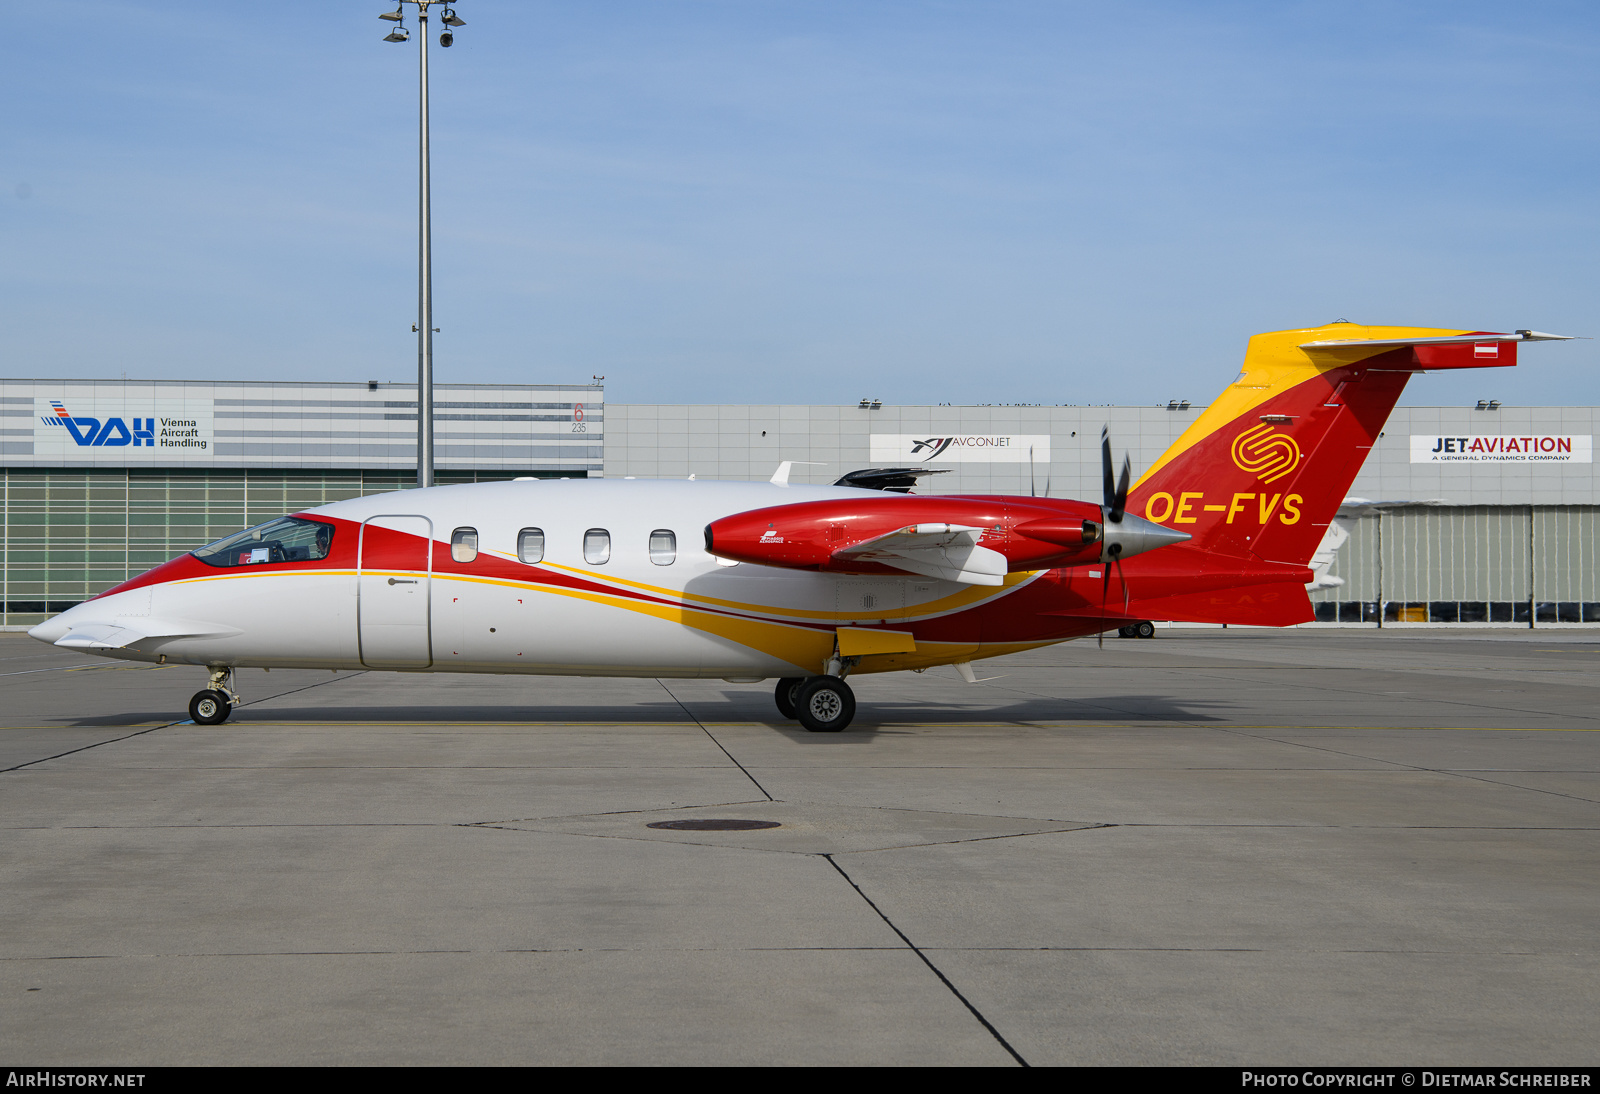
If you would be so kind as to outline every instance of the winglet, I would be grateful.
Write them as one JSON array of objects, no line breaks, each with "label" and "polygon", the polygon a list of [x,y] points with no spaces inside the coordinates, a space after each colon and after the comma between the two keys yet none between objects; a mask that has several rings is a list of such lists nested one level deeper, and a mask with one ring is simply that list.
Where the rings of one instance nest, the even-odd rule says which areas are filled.
[{"label": "winglet", "polygon": [[796,464],[820,466],[824,464],[817,461],[798,461],[784,460],[780,464],[769,481],[773,485],[785,486],[789,485],[789,476],[791,468]]}]

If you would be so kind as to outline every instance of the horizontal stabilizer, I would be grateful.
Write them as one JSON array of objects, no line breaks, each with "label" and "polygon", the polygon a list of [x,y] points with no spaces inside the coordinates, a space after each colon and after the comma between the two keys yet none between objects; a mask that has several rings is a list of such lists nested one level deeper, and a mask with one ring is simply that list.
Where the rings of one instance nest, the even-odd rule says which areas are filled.
[{"label": "horizontal stabilizer", "polygon": [[1340,348],[1377,348],[1428,345],[1485,344],[1504,342],[1559,340],[1573,340],[1578,336],[1564,336],[1525,330],[1520,330],[1511,334],[1483,332],[1441,337],[1329,340],[1314,341],[1300,344],[1300,349],[1309,350]]},{"label": "horizontal stabilizer", "polygon": [[946,524],[920,524],[907,526],[898,530],[833,552],[832,559],[842,563],[870,562],[915,574],[969,584],[1000,586],[1008,570],[1007,560],[1003,553],[977,545],[987,528]]}]

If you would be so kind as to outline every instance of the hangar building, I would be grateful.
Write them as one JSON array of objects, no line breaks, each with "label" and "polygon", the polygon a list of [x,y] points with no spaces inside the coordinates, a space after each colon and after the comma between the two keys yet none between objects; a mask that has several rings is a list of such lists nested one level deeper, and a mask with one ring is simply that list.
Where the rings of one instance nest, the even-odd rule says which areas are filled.
[{"label": "hangar building", "polygon": [[[417,397],[415,384],[134,381],[6,381],[0,381],[0,596],[4,610],[0,624],[12,629],[30,625],[188,550],[275,516],[346,498],[416,486]],[[593,386],[435,385],[435,480],[439,485],[518,477],[580,477],[603,472],[603,391]]]},{"label": "hangar building", "polygon": [[[195,546],[271,517],[335,500],[415,485],[416,394],[410,384],[0,380],[0,586],[6,627],[24,627]],[[1201,406],[887,406],[877,403],[802,406],[604,404],[602,388],[588,385],[455,385],[436,387],[436,481],[442,484],[519,477],[684,477],[765,480],[786,460],[793,482],[830,482],[859,467],[924,464],[949,470],[925,481],[924,493],[1036,493],[1092,499],[1100,497],[1099,430],[1109,424],[1116,450],[1130,454],[1136,471],[1151,464],[1199,415]],[[1313,592],[1320,624],[1355,626],[1600,626],[1595,545],[1600,498],[1591,457],[1598,407],[1501,407],[1487,402],[1479,407],[1398,407],[1350,493],[1379,505],[1346,507],[1348,535],[1331,569],[1343,584]]]}]

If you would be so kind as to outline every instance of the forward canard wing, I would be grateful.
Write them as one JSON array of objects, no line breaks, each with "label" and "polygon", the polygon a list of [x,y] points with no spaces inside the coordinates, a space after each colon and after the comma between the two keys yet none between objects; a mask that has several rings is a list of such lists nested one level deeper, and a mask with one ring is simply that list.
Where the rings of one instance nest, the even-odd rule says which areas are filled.
[{"label": "forward canard wing", "polygon": [[126,648],[142,640],[157,638],[198,637],[229,637],[243,633],[240,629],[219,624],[193,621],[159,620],[146,617],[123,617],[107,622],[73,621],[71,630],[53,643],[57,646],[90,650]]},{"label": "forward canard wing", "polygon": [[969,584],[1000,586],[1008,569],[1006,555],[979,545],[979,539],[988,530],[982,527],[948,524],[924,523],[905,527],[834,551],[832,557],[841,563],[870,562],[915,574]]}]

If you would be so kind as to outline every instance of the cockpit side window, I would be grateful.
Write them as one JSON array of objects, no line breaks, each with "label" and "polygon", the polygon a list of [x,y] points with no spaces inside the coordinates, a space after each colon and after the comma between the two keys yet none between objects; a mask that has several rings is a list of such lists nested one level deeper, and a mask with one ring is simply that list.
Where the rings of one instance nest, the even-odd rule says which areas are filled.
[{"label": "cockpit side window", "polygon": [[305,562],[321,560],[328,556],[335,528],[331,524],[294,517],[282,517],[218,540],[192,552],[194,556],[209,565],[222,568],[248,566],[266,563]]}]

